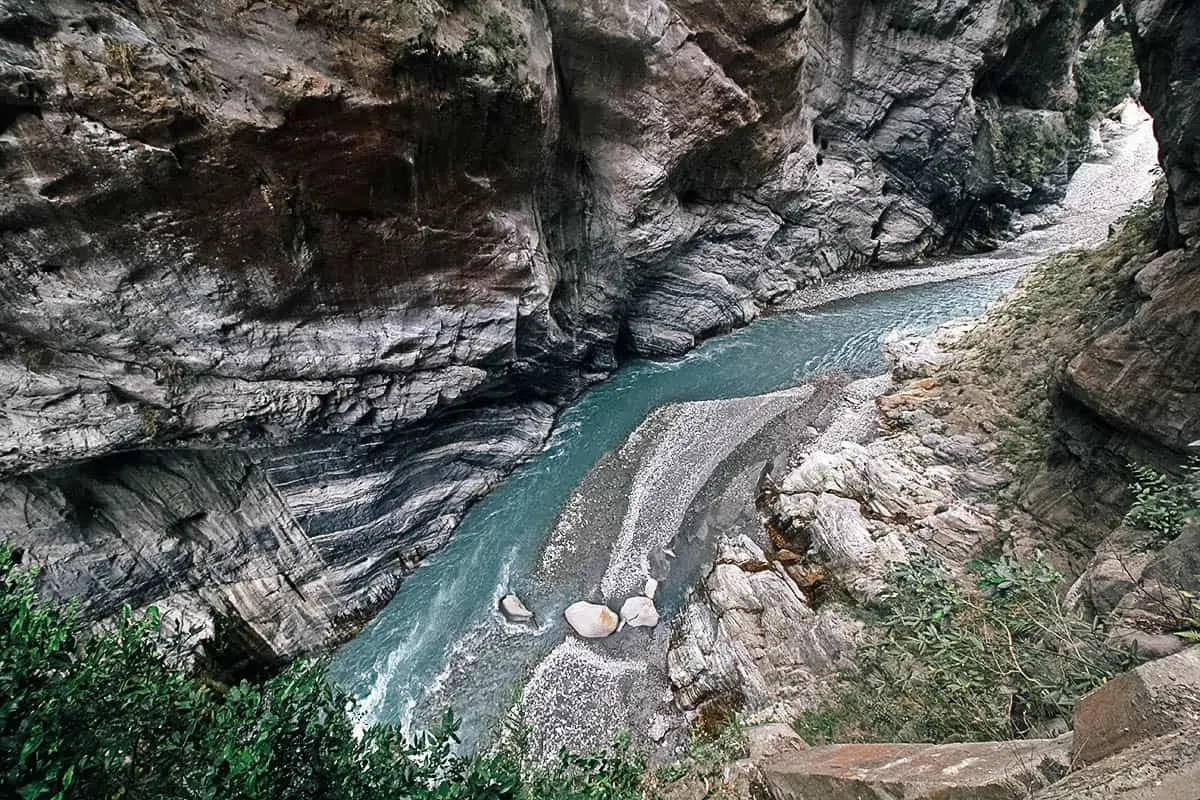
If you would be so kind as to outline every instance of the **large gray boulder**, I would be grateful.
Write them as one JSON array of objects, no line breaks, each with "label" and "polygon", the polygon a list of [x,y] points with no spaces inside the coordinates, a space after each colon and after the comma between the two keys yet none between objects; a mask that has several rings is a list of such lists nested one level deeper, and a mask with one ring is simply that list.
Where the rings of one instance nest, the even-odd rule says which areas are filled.
[{"label": "large gray boulder", "polygon": [[620,618],[621,622],[631,627],[656,627],[659,622],[659,614],[651,598],[643,596],[637,596],[626,599],[620,608]]}]

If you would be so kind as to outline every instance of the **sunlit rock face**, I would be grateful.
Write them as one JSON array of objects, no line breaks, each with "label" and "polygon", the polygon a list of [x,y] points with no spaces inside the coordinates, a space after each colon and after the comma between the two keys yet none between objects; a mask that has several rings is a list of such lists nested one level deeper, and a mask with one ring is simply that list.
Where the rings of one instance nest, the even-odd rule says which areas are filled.
[{"label": "sunlit rock face", "polygon": [[230,659],[269,662],[325,645],[355,629],[420,556],[442,545],[466,507],[543,439],[561,402],[614,367],[618,353],[679,354],[705,335],[743,323],[791,291],[838,269],[901,263],[938,247],[981,243],[1003,226],[1010,209],[1051,198],[1064,169],[1019,180],[999,170],[993,126],[1016,113],[1056,126],[1072,102],[1070,72],[1080,33],[1115,3],[940,2],[582,1],[438,3],[284,0],[262,3],[101,3],[70,0],[0,0],[0,494],[0,531],[47,567],[45,585],[102,618],[123,602],[178,607],[204,636],[231,630]]}]

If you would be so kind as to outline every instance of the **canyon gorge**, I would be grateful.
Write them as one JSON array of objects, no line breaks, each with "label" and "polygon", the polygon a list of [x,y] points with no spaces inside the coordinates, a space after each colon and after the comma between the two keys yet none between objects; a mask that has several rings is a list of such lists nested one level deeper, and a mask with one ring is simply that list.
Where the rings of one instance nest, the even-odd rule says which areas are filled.
[{"label": "canyon gorge", "polygon": [[[1121,547],[1130,461],[1175,470],[1200,438],[1200,11],[1191,0],[418,0],[0,1],[0,532],[37,566],[45,595],[76,600],[90,622],[154,604],[185,635],[207,671],[222,679],[272,674],[296,657],[350,643],[335,662],[336,676],[425,720],[457,690],[486,699],[480,730],[501,710],[515,681],[527,680],[523,711],[545,731],[546,752],[632,724],[648,745],[667,748],[705,706],[732,694],[761,720],[802,710],[853,649],[853,622],[805,605],[798,578],[753,540],[768,520],[780,550],[822,551],[853,600],[869,601],[902,539],[964,562],[1004,530],[1018,551],[1047,548],[1076,583],[1073,601],[1097,614],[1134,603],[1103,555]],[[671,621],[635,644],[607,644],[613,663],[662,665],[646,682],[618,669],[598,692],[623,704],[565,721],[570,676],[596,659],[572,638],[536,641],[491,619],[492,638],[465,636],[479,620],[436,595],[457,580],[490,612],[494,593],[520,584],[535,616],[598,590],[611,603],[642,584],[646,564],[671,575],[658,596]],[[1113,239],[1059,285],[1033,284],[975,327],[889,345],[892,377],[880,379],[879,339],[982,311],[1030,262],[1106,238]],[[856,279],[887,289],[918,262],[978,275],[957,288],[902,290],[824,312],[814,302],[853,294]],[[419,673],[435,690],[422,701],[386,665],[452,633],[470,644]],[[996,450],[1003,431],[1024,424],[1016,406],[1037,411],[1041,451],[1022,462]],[[1126,125],[1100,121],[1112,107],[1098,83],[1134,91],[1153,120],[1153,138],[1128,100]],[[1155,156],[1162,181],[1151,231],[1117,220],[1150,187]],[[654,559],[684,528],[707,531],[670,567]],[[625,535],[624,572],[586,555]],[[1011,493],[1011,526],[989,504],[998,485]],[[1063,295],[1022,317],[1021,296]],[[478,677],[478,658],[486,654],[509,671]],[[508,530],[548,537],[506,550]],[[1127,164],[1129,171],[1087,173],[1094,163]],[[1144,560],[1150,578],[1178,565]],[[442,548],[470,557],[439,567]],[[1131,40],[1127,64],[1107,55]]]}]

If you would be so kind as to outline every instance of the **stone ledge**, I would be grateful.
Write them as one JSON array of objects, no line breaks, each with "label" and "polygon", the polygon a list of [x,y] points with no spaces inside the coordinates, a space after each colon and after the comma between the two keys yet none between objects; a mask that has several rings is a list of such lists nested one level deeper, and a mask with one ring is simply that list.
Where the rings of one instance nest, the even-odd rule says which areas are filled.
[{"label": "stone ledge", "polygon": [[1082,765],[1091,764],[1143,741],[1185,728],[1200,727],[1200,647],[1193,647],[1177,654],[1144,664],[1117,677],[1080,699],[1076,706],[1074,718],[1075,739],[1072,748],[1073,763]]},{"label": "stone ledge", "polygon": [[936,745],[920,744],[855,744],[833,745],[784,754],[760,766],[765,785],[776,800],[871,800],[902,797],[907,800],[1018,800],[1062,777],[1069,767],[1070,734],[1053,740],[1030,740]]}]

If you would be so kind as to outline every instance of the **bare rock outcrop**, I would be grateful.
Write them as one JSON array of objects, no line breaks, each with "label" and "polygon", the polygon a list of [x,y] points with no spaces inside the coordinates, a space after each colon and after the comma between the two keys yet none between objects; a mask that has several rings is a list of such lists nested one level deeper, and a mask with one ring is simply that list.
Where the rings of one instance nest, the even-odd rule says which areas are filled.
[{"label": "bare rock outcrop", "polygon": [[[557,406],[615,365],[618,352],[677,354],[707,334],[743,323],[796,288],[848,267],[901,264],[936,247],[981,243],[1005,225],[1011,209],[1047,200],[1067,173],[1060,158],[1039,174],[1009,174],[996,131],[1010,116],[1057,130],[1071,104],[1069,74],[1079,37],[1113,2],[1057,3],[1048,8],[1004,2],[695,2],[688,0],[431,3],[301,0],[251,3],[6,0],[0,3],[0,328],[0,530],[48,568],[47,587],[84,596],[88,615],[185,595],[198,615],[255,622],[255,657],[283,658],[327,643],[371,613],[416,559],[441,545],[466,507],[544,439]],[[223,580],[212,559],[243,552],[253,578],[302,585],[315,573],[335,600],[300,602],[317,625],[293,626],[272,610],[286,605],[263,588],[209,603],[199,591]],[[213,512],[193,536],[193,513],[262,502],[243,516],[272,522],[256,528]],[[307,541],[300,569],[273,544],[283,529]],[[264,482],[250,494],[198,452]],[[118,589],[123,562],[137,562],[136,592]]]},{"label": "bare rock outcrop", "polygon": [[768,563],[762,550],[747,541],[720,543],[717,562],[703,584],[703,601],[688,604],[668,654],[668,669],[677,704],[686,709],[697,709],[712,701],[742,708],[746,719],[759,722],[793,718],[797,710],[815,704],[830,678],[853,665],[854,644],[860,624],[836,608],[813,609],[793,577]]},{"label": "bare rock outcrop", "polygon": [[1126,14],[1132,20],[1135,51],[1140,67],[1144,103],[1155,119],[1155,132],[1160,145],[1160,160],[1168,185],[1165,220],[1160,244],[1165,253],[1137,274],[1131,313],[1081,351],[1070,364],[1063,383],[1068,395],[1124,432],[1146,437],[1179,453],[1200,436],[1200,313],[1200,174],[1200,123],[1196,111],[1200,103],[1200,7],[1185,0],[1126,0]]},{"label": "bare rock outcrop", "polygon": [[857,800],[868,797],[902,797],[908,800],[1020,800],[1060,778],[1069,768],[1069,736],[1064,739],[940,744],[846,744],[825,746],[768,759],[759,769],[770,796],[779,800],[806,800],[819,797],[828,800]]},{"label": "bare rock outcrop", "polygon": [[[994,444],[956,431],[930,411],[935,382],[926,377],[899,388],[887,376],[850,382],[834,401],[824,432],[805,442],[783,475],[763,478],[759,508],[771,541],[767,548],[744,536],[721,539],[715,564],[685,612],[668,655],[669,674],[678,705],[697,714],[716,703],[734,707],[750,722],[789,720],[817,706],[838,673],[852,668],[861,624],[853,606],[872,603],[886,587],[894,566],[916,552],[932,552],[954,567],[978,556],[996,539],[998,523],[989,493],[1009,480],[1003,469],[991,459]],[[907,357],[896,372],[929,372],[949,358],[939,347],[962,335],[960,326],[924,344],[894,343]]]},{"label": "bare rock outcrop", "polygon": [[1200,772],[1200,745],[1196,744],[1200,726],[1200,649],[1193,647],[1175,655],[1150,662],[1122,674],[1080,699],[1076,706],[1070,762],[1077,768],[1060,782],[1032,795],[1038,800],[1098,800],[1102,798],[1144,798],[1148,800],[1173,800],[1194,795]]},{"label": "bare rock outcrop", "polygon": [[1131,20],[1135,51],[1141,70],[1142,100],[1155,119],[1156,137],[1160,143],[1162,165],[1170,187],[1166,245],[1171,248],[1197,244],[1200,236],[1200,168],[1196,157],[1200,147],[1200,122],[1195,111],[1200,104],[1200,8],[1186,0],[1125,0],[1126,13]]}]

